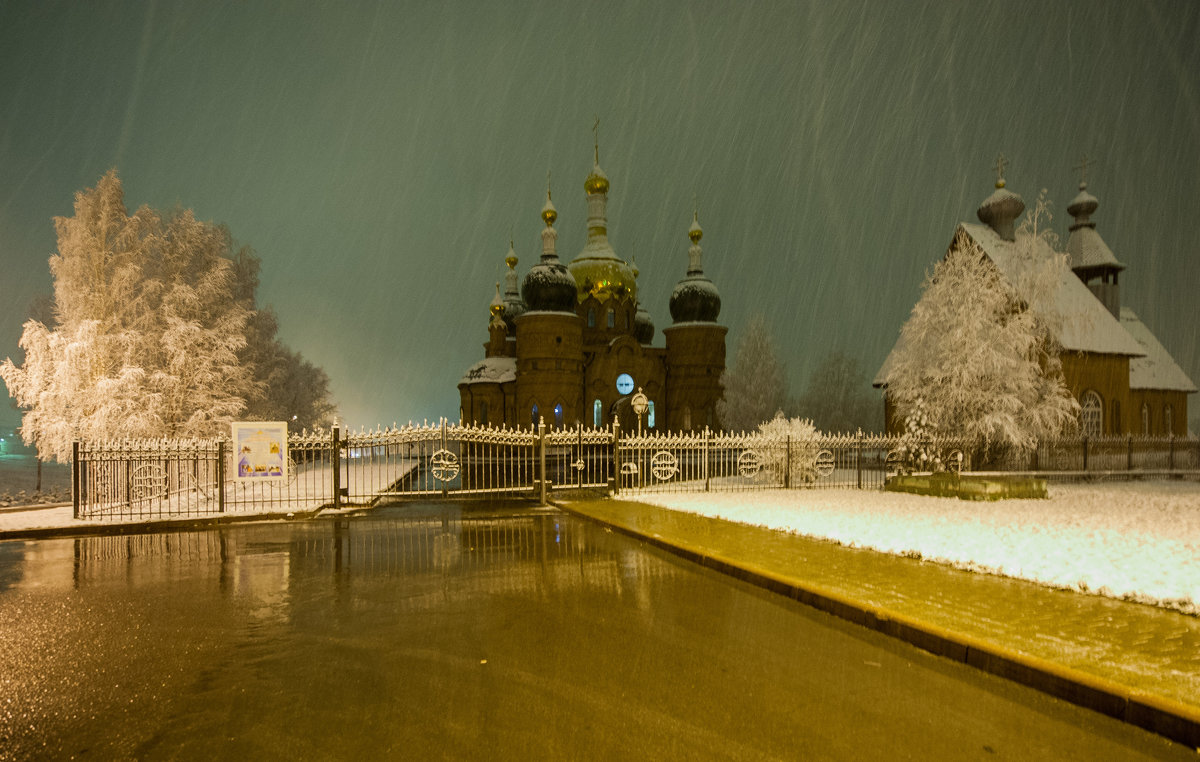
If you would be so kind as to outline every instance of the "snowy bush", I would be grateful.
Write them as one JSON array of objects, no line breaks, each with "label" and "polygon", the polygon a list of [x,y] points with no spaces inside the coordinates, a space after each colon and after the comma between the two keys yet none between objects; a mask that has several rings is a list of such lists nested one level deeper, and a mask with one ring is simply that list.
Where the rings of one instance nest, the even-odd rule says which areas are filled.
[{"label": "snowy bush", "polygon": [[763,449],[762,457],[768,473],[783,474],[790,463],[790,484],[794,486],[815,481],[817,477],[816,464],[819,448],[819,434],[810,419],[788,418],[779,412],[773,419],[759,426],[758,433],[771,443]]}]

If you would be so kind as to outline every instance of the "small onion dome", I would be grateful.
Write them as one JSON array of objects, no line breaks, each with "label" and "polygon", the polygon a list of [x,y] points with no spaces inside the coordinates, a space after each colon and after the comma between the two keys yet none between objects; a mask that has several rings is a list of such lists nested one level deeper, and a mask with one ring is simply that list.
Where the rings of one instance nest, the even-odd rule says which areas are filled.
[{"label": "small onion dome", "polygon": [[1087,191],[1086,181],[1079,184],[1079,193],[1070,203],[1067,208],[1068,213],[1075,217],[1075,224],[1069,227],[1072,231],[1084,225],[1094,227],[1095,223],[1089,220],[1090,215],[1094,213],[1098,207],[1098,199]]},{"label": "small onion dome", "polygon": [[597,157],[592,170],[585,180],[584,187],[587,194],[604,194],[608,192],[609,188],[609,182],[607,176],[598,164],[598,148],[597,151]]},{"label": "small onion dome", "polygon": [[694,219],[687,236],[692,240],[692,245],[689,249],[689,266],[686,276],[675,287],[670,298],[669,309],[674,323],[695,322],[715,322],[720,313],[721,299],[715,285],[703,273],[701,256],[702,252],[699,241],[702,236],[702,231],[698,223],[698,215],[694,215]]},{"label": "small onion dome", "polygon": [[505,319],[505,306],[500,294],[499,284],[497,281],[495,295],[490,303],[489,310],[491,317],[489,323],[489,330],[501,329],[507,331],[507,325]]},{"label": "small onion dome", "polygon": [[510,334],[515,336],[515,319],[525,312],[526,307],[520,296],[520,281],[515,269],[518,262],[510,241],[510,249],[505,260],[508,269],[505,274],[504,311],[503,318]]},{"label": "small onion dome", "polygon": [[1002,239],[1010,241],[1015,240],[1013,224],[1025,209],[1025,205],[1021,197],[1005,188],[1005,181],[1001,178],[996,183],[994,192],[982,202],[977,211],[978,218],[994,230]]},{"label": "small onion dome", "polygon": [[655,331],[655,327],[652,319],[650,315],[639,301],[635,315],[634,328],[634,335],[639,344],[646,345],[650,345],[653,341]]},{"label": "small onion dome", "polygon": [[609,188],[609,182],[604,172],[598,165],[594,165],[592,173],[585,179],[585,191],[589,194],[603,194],[608,192]]},{"label": "small onion dome", "polygon": [[542,231],[543,251],[540,261],[529,270],[522,284],[521,292],[528,311],[550,311],[574,313],[576,301],[576,282],[565,265],[560,262],[556,253],[556,244],[557,232],[552,225],[557,216],[547,191],[547,204],[543,209],[542,216],[547,225]]}]

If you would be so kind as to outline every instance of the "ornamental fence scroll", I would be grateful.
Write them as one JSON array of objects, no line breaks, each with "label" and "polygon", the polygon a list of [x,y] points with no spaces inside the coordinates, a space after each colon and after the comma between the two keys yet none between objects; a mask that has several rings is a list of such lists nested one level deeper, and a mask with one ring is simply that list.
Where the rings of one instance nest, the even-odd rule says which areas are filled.
[{"label": "ornamental fence scroll", "polygon": [[239,512],[291,512],[369,504],[380,499],[461,495],[500,495],[544,498],[551,489],[582,488],[637,492],[733,491],[788,488],[879,489],[892,474],[911,471],[962,470],[1016,471],[1063,477],[1194,472],[1200,468],[1200,440],[1193,438],[1108,437],[1063,439],[1040,443],[1030,454],[1000,456],[985,464],[972,464],[967,446],[952,438],[923,439],[858,433],[794,438],[704,431],[692,433],[625,433],[617,424],[604,428],[493,427],[455,424],[444,421],[345,434],[340,430],[290,433],[288,477],[282,481],[250,483],[235,479],[230,444],[224,440],[128,440],[75,444],[72,474],[74,512],[77,518],[141,519]]}]

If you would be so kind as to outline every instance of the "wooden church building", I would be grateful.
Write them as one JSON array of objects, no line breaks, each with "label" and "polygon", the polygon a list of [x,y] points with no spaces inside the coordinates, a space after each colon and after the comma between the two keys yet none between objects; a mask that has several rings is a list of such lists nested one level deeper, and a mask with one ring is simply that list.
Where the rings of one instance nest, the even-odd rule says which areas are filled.
[{"label": "wooden church building", "polygon": [[[1055,307],[1063,321],[1056,333],[1063,350],[1060,356],[1066,386],[1080,405],[1080,433],[1091,437],[1128,435],[1163,436],[1186,436],[1188,396],[1198,389],[1133,310],[1121,302],[1119,280],[1126,267],[1107,246],[1091,218],[1100,204],[1081,181],[1078,194],[1066,208],[1075,220],[1070,226],[1066,249],[1073,275],[1065,273],[1054,294]],[[981,204],[976,213],[982,224],[963,222],[957,226],[949,251],[975,243],[1010,282],[1014,282],[1015,250],[1014,224],[1026,207],[1020,196],[1006,189],[1002,174],[993,193]],[[885,420],[888,433],[903,433],[904,421],[898,420],[886,392],[888,373],[896,350],[895,346],[875,377],[873,385],[885,390]]]}]

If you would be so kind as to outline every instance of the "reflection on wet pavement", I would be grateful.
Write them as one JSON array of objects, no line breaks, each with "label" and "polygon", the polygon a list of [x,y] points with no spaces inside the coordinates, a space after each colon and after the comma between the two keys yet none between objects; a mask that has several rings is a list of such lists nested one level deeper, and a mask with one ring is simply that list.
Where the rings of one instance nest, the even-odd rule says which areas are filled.
[{"label": "reflection on wet pavement", "polygon": [[853,758],[896,754],[927,758],[970,758],[994,748],[1021,759],[1173,758],[1181,749],[1159,738],[933,657],[656,551],[593,524],[555,512],[443,504],[384,508],[369,516],[137,535],[0,543],[0,689],[0,759],[84,755],[96,757],[355,758],[389,756],[432,758]]}]

